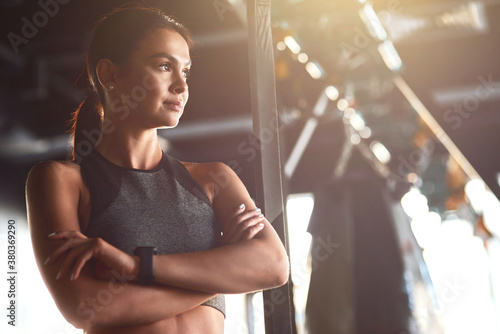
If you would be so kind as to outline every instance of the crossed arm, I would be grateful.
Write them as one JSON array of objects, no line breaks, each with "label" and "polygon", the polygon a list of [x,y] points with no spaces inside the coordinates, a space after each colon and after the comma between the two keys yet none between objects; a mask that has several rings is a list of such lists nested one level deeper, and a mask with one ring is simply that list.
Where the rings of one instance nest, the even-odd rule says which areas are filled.
[{"label": "crossed arm", "polygon": [[[26,191],[29,223],[37,262],[45,282],[64,316],[77,327],[86,328],[147,324],[180,314],[198,306],[218,293],[241,293],[270,288],[284,284],[288,277],[288,260],[282,245],[273,228],[265,218],[260,216],[239,178],[226,165],[216,164],[211,167],[228,174],[230,182],[213,198],[213,207],[217,217],[223,222],[223,236],[224,246],[203,252],[154,256],[155,286],[141,286],[134,283],[138,270],[138,259],[119,250],[99,238],[88,239],[80,231],[80,220],[83,213],[78,211],[82,188],[78,167],[56,162],[45,162],[33,168],[28,178]],[[89,264],[91,259],[107,269],[106,274],[97,279]],[[107,299],[105,303],[98,302],[105,294]]]}]

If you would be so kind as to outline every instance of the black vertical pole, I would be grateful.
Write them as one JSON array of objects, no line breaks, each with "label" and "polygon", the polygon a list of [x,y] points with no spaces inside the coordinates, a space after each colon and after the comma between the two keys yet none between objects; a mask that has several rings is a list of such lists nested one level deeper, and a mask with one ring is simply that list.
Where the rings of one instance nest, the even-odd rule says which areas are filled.
[{"label": "black vertical pole", "polygon": [[[266,217],[272,224],[286,247],[288,242],[284,213],[282,182],[282,171],[280,157],[279,130],[275,86],[273,46],[271,27],[271,0],[248,0],[247,4],[250,81],[254,133],[261,146],[256,158],[256,197],[257,205],[261,207]],[[264,291],[264,307],[266,334],[294,334],[293,304],[291,293],[291,280],[283,286],[275,289]]]}]

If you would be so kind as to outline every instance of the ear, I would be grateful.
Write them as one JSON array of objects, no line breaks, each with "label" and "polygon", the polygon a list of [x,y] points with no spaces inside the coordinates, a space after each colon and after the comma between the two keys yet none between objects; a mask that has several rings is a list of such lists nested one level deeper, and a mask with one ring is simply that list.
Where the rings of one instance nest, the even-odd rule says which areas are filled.
[{"label": "ear", "polygon": [[98,79],[99,83],[104,90],[107,90],[111,86],[115,85],[115,79],[116,75],[117,67],[111,60],[105,58],[98,61],[96,68],[96,72]]}]

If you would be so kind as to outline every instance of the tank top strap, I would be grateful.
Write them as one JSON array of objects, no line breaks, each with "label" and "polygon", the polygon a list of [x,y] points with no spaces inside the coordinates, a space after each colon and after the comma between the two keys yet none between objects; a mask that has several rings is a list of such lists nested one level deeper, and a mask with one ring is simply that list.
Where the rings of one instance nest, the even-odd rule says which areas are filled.
[{"label": "tank top strap", "polygon": [[202,187],[191,175],[184,165],[180,161],[164,152],[163,167],[166,171],[169,174],[185,189],[193,195],[211,207],[210,201],[206,193]]}]

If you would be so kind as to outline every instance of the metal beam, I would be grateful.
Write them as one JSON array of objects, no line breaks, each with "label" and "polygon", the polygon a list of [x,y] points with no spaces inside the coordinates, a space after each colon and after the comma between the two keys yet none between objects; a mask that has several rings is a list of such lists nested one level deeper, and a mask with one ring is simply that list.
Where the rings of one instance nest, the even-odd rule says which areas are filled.
[{"label": "metal beam", "polygon": [[410,104],[438,139],[448,151],[451,156],[455,159],[467,176],[471,179],[480,178],[479,174],[468,160],[463,154],[426,107],[416,95],[403,78],[399,75],[396,75],[392,78],[394,83],[409,102]]},{"label": "metal beam", "polygon": [[327,108],[329,100],[323,89],[319,98],[313,110],[313,116],[308,119],[296,143],[295,144],[289,157],[285,164],[284,171],[285,176],[289,179],[291,179],[295,171],[297,166],[301,159],[311,139],[318,124],[318,117],[323,115]]},{"label": "metal beam", "polygon": [[[256,166],[256,198],[257,204],[262,210],[277,232],[286,248],[287,246],[287,230],[285,221],[282,184],[282,170],[280,158],[279,130],[275,86],[273,46],[271,28],[271,0],[248,0],[247,4],[250,80],[254,135],[261,145],[255,160]],[[293,313],[293,304],[291,294],[291,280],[286,284],[279,288],[264,291],[264,309],[266,330],[267,334],[295,333]]]}]

